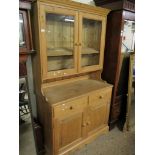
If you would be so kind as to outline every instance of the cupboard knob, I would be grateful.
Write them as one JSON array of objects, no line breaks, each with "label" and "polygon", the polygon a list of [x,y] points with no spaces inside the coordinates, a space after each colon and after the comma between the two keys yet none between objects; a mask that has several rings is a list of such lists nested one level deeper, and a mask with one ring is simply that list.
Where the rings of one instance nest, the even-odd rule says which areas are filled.
[{"label": "cupboard knob", "polygon": [[100,99],[104,98],[102,97],[104,96],[99,96]]},{"label": "cupboard knob", "polygon": [[86,127],[86,123],[85,122],[82,126],[82,127]]},{"label": "cupboard knob", "polygon": [[81,46],[81,43],[79,43],[79,46]]},{"label": "cupboard knob", "polygon": [[90,125],[92,123],[88,122],[87,121],[87,125]]},{"label": "cupboard knob", "polygon": [[73,44],[76,46],[78,46],[78,43]]},{"label": "cupboard knob", "polygon": [[74,108],[71,106],[70,109],[71,110]]}]

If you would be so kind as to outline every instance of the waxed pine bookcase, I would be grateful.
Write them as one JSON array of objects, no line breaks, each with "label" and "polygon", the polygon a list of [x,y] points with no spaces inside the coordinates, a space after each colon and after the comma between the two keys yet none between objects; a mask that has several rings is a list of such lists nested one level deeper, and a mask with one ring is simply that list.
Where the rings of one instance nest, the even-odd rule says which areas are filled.
[{"label": "waxed pine bookcase", "polygon": [[37,0],[33,5],[32,17],[34,22],[33,26],[34,44],[37,51],[33,59],[33,69],[35,88],[35,92],[37,100],[37,104],[38,118],[43,127],[44,135],[44,145],[47,155],[66,155],[90,142],[98,136],[109,131],[108,123],[112,89],[114,87],[101,79],[101,73],[103,68],[104,46],[107,15],[110,10],[95,7],[67,0]]}]

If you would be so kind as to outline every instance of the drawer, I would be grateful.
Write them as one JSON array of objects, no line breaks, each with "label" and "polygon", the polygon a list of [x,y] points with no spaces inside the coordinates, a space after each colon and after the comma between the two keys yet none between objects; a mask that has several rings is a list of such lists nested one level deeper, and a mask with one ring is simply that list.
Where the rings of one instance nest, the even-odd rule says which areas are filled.
[{"label": "drawer", "polygon": [[89,105],[92,106],[96,106],[97,105],[110,103],[111,97],[112,89],[105,89],[107,90],[103,89],[105,90],[101,90],[91,94],[90,96],[89,94]]},{"label": "drawer", "polygon": [[62,104],[54,107],[54,117],[62,117],[69,116],[76,113],[81,112],[82,112],[87,105],[88,102],[88,98],[86,97],[82,97],[84,98],[80,98],[72,101],[65,102]]}]

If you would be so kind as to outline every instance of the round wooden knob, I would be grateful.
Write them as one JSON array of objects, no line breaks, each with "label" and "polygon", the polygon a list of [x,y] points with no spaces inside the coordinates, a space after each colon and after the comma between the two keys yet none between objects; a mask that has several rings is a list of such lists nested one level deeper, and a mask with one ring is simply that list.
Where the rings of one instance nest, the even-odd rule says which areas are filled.
[{"label": "round wooden knob", "polygon": [[86,127],[86,123],[85,122],[82,126],[82,127]]},{"label": "round wooden knob", "polygon": [[74,108],[71,106],[70,109],[71,110]]},{"label": "round wooden knob", "polygon": [[92,124],[89,122],[91,121],[87,122],[87,126],[88,125]]},{"label": "round wooden knob", "polygon": [[99,96],[100,99],[104,98],[102,97],[104,96]]}]

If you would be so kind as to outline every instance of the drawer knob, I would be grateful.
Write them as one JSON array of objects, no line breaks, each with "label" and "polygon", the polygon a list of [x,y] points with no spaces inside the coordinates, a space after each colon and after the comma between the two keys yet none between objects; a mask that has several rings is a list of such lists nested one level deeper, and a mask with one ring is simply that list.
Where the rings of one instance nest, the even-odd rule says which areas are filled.
[{"label": "drawer knob", "polygon": [[71,106],[70,109],[71,110],[74,108]]},{"label": "drawer knob", "polygon": [[103,99],[103,96],[99,96],[100,99]]}]

